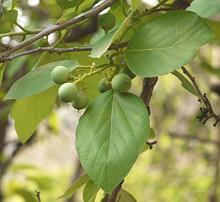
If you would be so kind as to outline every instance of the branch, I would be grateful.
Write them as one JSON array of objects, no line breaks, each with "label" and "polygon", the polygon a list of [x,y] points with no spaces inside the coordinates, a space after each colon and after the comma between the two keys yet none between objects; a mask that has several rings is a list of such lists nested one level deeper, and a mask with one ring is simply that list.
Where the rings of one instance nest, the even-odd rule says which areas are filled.
[{"label": "branch", "polygon": [[151,78],[144,78],[143,85],[143,87],[142,92],[140,98],[141,96],[141,98],[144,102],[148,110],[148,111],[150,115],[150,106],[149,108],[151,98],[152,96],[152,94],[154,87],[156,84],[158,80],[158,77],[153,77]]},{"label": "branch", "polygon": [[29,35],[30,35],[30,33],[20,32],[7,32],[9,33],[0,34],[0,38],[2,38],[8,36],[19,36],[23,37]]},{"label": "branch", "polygon": [[122,181],[114,190],[110,195],[107,194],[102,201],[103,202],[116,202],[117,196],[121,189],[122,185],[124,181]]},{"label": "branch", "polygon": [[0,164],[0,182],[2,178],[2,177],[5,173],[7,170],[7,169],[12,163],[14,159],[21,150],[28,147],[28,146],[32,145],[35,135],[33,135],[24,146],[20,141],[15,142],[15,148],[11,155],[4,161]]},{"label": "branch", "polygon": [[90,17],[96,16],[96,15],[116,2],[116,0],[107,0],[105,1],[99,5],[92,8],[92,9],[85,12],[75,17],[60,24],[51,25],[51,26],[45,28],[38,33],[29,38],[15,46],[8,51],[6,53],[5,57],[6,57],[18,50],[28,46],[34,42],[50,34],[63,29],[74,24],[84,20]]},{"label": "branch", "polygon": [[[92,47],[82,47],[64,48],[46,47],[39,47],[34,49],[22,52],[17,54],[13,54],[7,57],[0,58],[0,62],[10,61],[19,57],[21,57],[27,55],[43,52],[55,53],[60,54],[67,52],[77,52],[88,51],[92,50]],[[108,50],[117,50],[126,46],[127,46],[128,42],[124,42],[122,43],[116,44],[112,44],[109,48]]]},{"label": "branch", "polygon": [[25,34],[36,34],[40,32],[42,30],[28,30],[26,29],[22,26],[16,22],[15,25],[21,29]]},{"label": "branch", "polygon": [[35,191],[38,202],[41,202],[40,192],[39,191]]},{"label": "branch", "polygon": [[145,143],[148,145],[150,150],[152,150],[154,145],[157,144],[157,141],[150,142],[148,141]]},{"label": "branch", "polygon": [[198,84],[197,84],[196,80],[185,67],[181,67],[183,71],[184,75],[185,73],[191,81],[197,92],[200,98],[201,99],[197,100],[205,106],[200,108],[201,114],[201,115],[197,117],[199,121],[203,123],[204,125],[209,119],[213,118],[216,120],[213,125],[215,128],[220,121],[220,115],[217,115],[213,110],[213,108],[206,94],[201,91]]}]

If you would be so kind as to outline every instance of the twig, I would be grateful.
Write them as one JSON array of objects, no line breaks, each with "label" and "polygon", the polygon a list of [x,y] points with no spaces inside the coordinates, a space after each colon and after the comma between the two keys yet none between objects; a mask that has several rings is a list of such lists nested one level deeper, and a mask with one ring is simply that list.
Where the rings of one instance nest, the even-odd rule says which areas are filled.
[{"label": "twig", "polygon": [[218,115],[214,112],[211,104],[206,94],[201,91],[198,84],[197,84],[196,80],[185,67],[181,67],[183,71],[184,75],[185,73],[191,81],[197,92],[200,98],[201,99],[197,100],[205,106],[200,108],[201,114],[200,116],[197,116],[198,120],[204,124],[209,120],[209,119],[214,118],[215,122],[214,122],[213,126],[216,127],[220,120],[220,115]]},{"label": "twig", "polygon": [[6,53],[6,57],[18,50],[28,46],[34,42],[50,34],[63,29],[67,27],[77,23],[86,19],[90,17],[96,16],[96,15],[116,2],[116,0],[107,0],[105,1],[99,5],[98,5],[87,11],[77,16],[60,24],[55,24],[45,28],[38,33],[29,38],[15,46],[8,51]]},{"label": "twig", "polygon": [[[40,47],[30,50],[19,53],[13,55],[13,54],[7,57],[0,58],[0,62],[10,61],[19,57],[36,53],[45,52],[61,54],[67,52],[76,52],[89,51],[93,48],[91,47],[80,47],[68,48],[64,48],[46,47]],[[109,48],[109,50],[116,50],[121,48],[127,46],[127,42],[122,42],[124,43],[116,44],[112,44]]]},{"label": "twig", "polygon": [[3,8],[3,4],[4,0],[0,0],[0,17],[2,14],[3,10],[2,6]]},{"label": "twig", "polygon": [[26,29],[16,22],[15,25],[18,26],[21,30],[25,32],[25,34],[36,34],[40,32],[42,30],[28,30]]},{"label": "twig", "polygon": [[149,147],[150,150],[154,148],[153,147],[157,142],[158,141],[149,142],[148,140],[146,143]]},{"label": "twig", "polygon": [[103,202],[116,202],[117,196],[121,189],[122,185],[124,181],[122,181],[114,190],[111,194],[112,195],[109,195],[107,194],[102,201]]},{"label": "twig", "polygon": [[142,91],[141,96],[140,96],[142,100],[143,100],[148,110],[148,111],[150,115],[150,106],[149,108],[151,98],[152,96],[152,94],[154,87],[156,84],[158,80],[158,78],[156,77],[152,77],[154,78],[144,78]]},{"label": "twig", "polygon": [[148,14],[148,15],[156,11],[160,6],[165,4],[168,0],[164,0],[160,2],[155,6],[150,9],[145,11],[144,15]]},{"label": "twig", "polygon": [[40,192],[36,190],[37,191],[35,191],[38,202],[41,202]]},{"label": "twig", "polygon": [[23,37],[27,35],[30,35],[30,33],[20,32],[10,32],[8,33],[0,34],[0,38],[2,38],[7,36],[11,37],[9,36],[19,36]]},{"label": "twig", "polygon": [[7,169],[12,163],[14,159],[21,150],[31,145],[33,142],[35,135],[33,135],[24,146],[20,141],[15,142],[15,148],[11,155],[4,161],[0,164],[0,181],[2,177],[5,173]]}]

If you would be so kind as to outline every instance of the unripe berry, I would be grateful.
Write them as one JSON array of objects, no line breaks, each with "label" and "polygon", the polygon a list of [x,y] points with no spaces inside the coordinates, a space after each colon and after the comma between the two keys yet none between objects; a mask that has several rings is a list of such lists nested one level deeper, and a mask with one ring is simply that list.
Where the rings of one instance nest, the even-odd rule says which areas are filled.
[{"label": "unripe berry", "polygon": [[123,93],[129,90],[131,86],[131,79],[128,75],[123,73],[121,73],[117,74],[117,75],[113,77],[112,82],[112,88],[116,91],[121,92],[119,93]]},{"label": "unripe berry", "polygon": [[111,13],[109,12],[107,13],[106,13],[100,16],[99,19],[99,23],[100,27],[102,27],[105,31],[109,31],[110,30],[115,26],[116,22],[115,16]]},{"label": "unripe berry", "polygon": [[128,75],[131,79],[135,78],[136,75],[132,72],[131,72],[129,68],[125,67],[121,69],[120,72],[120,73],[124,73]]},{"label": "unripe berry", "polygon": [[77,95],[77,89],[75,85],[76,84],[70,83],[66,83],[62,84],[58,90],[58,95],[61,101],[62,100],[64,102],[68,103],[74,101]]},{"label": "unripe berry", "polygon": [[79,110],[83,109],[87,107],[89,101],[87,96],[83,93],[77,93],[77,95],[73,102],[72,101],[72,105],[75,109]]},{"label": "unripe berry", "polygon": [[112,88],[110,83],[108,83],[106,79],[102,79],[99,81],[98,88],[101,93],[105,93],[103,92],[110,90]]},{"label": "unripe berry", "polygon": [[62,66],[58,66],[54,68],[51,72],[51,79],[57,84],[62,84],[68,81],[69,75],[70,74],[68,69],[66,67]]}]

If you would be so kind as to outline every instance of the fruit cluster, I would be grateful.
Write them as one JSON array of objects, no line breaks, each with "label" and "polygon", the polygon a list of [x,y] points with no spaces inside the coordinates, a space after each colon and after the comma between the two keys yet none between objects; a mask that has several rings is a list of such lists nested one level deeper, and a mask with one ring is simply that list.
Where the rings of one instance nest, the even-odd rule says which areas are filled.
[{"label": "fruit cluster", "polygon": [[[60,99],[64,102],[69,103],[71,103],[74,108],[78,110],[80,110],[86,108],[89,102],[88,98],[84,92],[78,90],[76,84],[76,82],[70,82],[72,75],[68,68],[67,68],[63,66],[56,66],[51,72],[51,79],[57,84],[61,84],[61,85],[58,90],[58,95]],[[131,85],[131,80],[136,76],[127,68],[122,68],[119,73],[114,76],[110,82],[106,79],[101,79],[98,85],[98,90],[102,93],[103,93],[111,89],[112,89],[120,93],[124,93],[128,91],[130,89]]]},{"label": "fruit cluster", "polygon": [[80,110],[86,108],[88,104],[88,97],[82,92],[78,92],[78,90],[76,84],[71,82],[68,82],[71,76],[71,72],[66,67],[62,66],[56,66],[51,72],[51,77],[53,81],[57,84],[63,84],[59,87],[58,91],[58,95],[61,101],[68,103],[71,103],[74,108],[78,110]]}]

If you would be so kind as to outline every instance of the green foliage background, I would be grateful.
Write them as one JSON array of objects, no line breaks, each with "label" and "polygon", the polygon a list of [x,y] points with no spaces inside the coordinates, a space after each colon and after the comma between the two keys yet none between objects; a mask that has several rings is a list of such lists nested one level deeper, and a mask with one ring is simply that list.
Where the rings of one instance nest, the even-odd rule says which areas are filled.
[{"label": "green foliage background", "polygon": [[[14,77],[19,78],[28,72],[34,67],[61,60],[68,65],[70,60],[78,61],[82,66],[91,65],[92,61],[99,65],[107,62],[105,52],[131,22],[129,16],[120,29],[111,31],[100,41],[104,34],[103,30],[99,30],[94,37],[88,36],[72,44],[60,43],[58,47],[71,47],[89,43],[95,44],[91,52],[69,53],[57,55],[46,53],[22,57],[12,61],[7,67],[6,72],[4,65],[0,65],[0,82],[3,77],[3,71],[8,80],[3,82],[0,97],[18,98],[15,92],[23,96],[12,108],[12,118],[18,123],[26,119],[30,120],[27,125],[35,129],[44,117],[49,116],[37,129],[35,142],[25,147],[15,158],[3,178],[2,188],[4,195],[4,202],[37,202],[34,190],[40,190],[42,202],[49,202],[56,201],[58,197],[62,195],[70,184],[77,169],[78,160],[76,156],[73,136],[79,117],[79,113],[61,104],[59,110],[49,112],[47,108],[51,109],[56,96],[55,92],[56,88],[48,79],[51,66],[46,66],[43,80],[33,80],[29,78],[35,88],[30,88],[31,92],[22,88],[13,92],[13,87],[7,95],[8,88],[14,83]],[[160,76],[151,101],[151,126],[157,136],[149,140],[158,140],[151,151],[149,148],[141,154],[126,178],[123,187],[135,197],[138,202],[168,202],[172,201],[177,202],[189,201],[194,202],[202,202],[209,201],[209,196],[215,180],[216,158],[217,151],[216,143],[219,133],[219,128],[213,128],[211,121],[204,125],[197,121],[196,115],[200,112],[195,90],[186,79],[178,76],[179,80],[173,75]],[[195,0],[188,10],[196,12],[202,17],[208,18],[206,21],[216,35],[211,43],[201,48],[196,58],[190,63],[189,68],[198,79],[200,86],[209,96],[214,108],[218,110],[220,97],[209,89],[214,84],[219,84],[219,51],[220,28],[219,21],[220,2],[216,1],[202,0]],[[25,7],[28,1],[20,1],[14,8],[13,5],[17,1],[5,0],[5,8],[13,8],[6,12],[0,23],[0,37],[11,31],[10,24],[15,22],[17,17],[26,16],[29,21],[25,28],[31,30],[46,24],[53,24],[70,18],[91,6],[95,1],[86,1],[80,6],[78,12],[74,6],[78,1],[73,1],[69,4],[62,4],[63,1],[57,1],[52,0],[40,1],[38,7]],[[105,75],[100,74],[86,80],[87,91],[90,101],[99,94],[97,87],[98,80]],[[208,30],[204,29],[205,37],[194,43],[197,37],[191,41],[187,41],[190,45],[187,60],[192,58],[198,46],[204,44],[212,35]],[[20,140],[25,143],[33,131],[27,127],[18,128],[15,123],[16,130],[21,134]],[[117,27],[126,19],[121,13],[120,6],[113,6],[111,12],[117,16]],[[131,92],[139,95],[142,78],[137,76],[133,81]],[[15,132],[12,128],[13,124],[11,118],[7,131],[8,139],[16,139]],[[183,62],[178,63],[172,69],[168,69],[171,61],[167,61],[162,72],[153,72],[158,75],[170,72]],[[76,202],[83,201],[82,187],[75,192]],[[10,102],[7,106],[0,111],[2,121],[8,113],[8,109],[12,106]],[[47,38],[37,42],[37,46],[48,46]],[[0,156],[2,161],[7,158],[11,146]],[[124,37],[128,38],[136,32],[140,25],[138,25]],[[149,62],[147,58],[142,61],[131,58],[134,66],[142,62]],[[50,97],[44,102],[44,90],[50,91]],[[42,99],[44,107],[46,104],[46,110],[40,105],[35,105],[35,101]],[[157,55],[153,55],[150,62],[158,65]],[[32,110],[33,105],[36,113],[29,118],[26,114],[30,114],[28,109]],[[100,191],[95,201],[99,202],[104,192]],[[143,20],[145,24],[156,16],[153,15]],[[148,34],[148,28],[137,36],[143,36]],[[136,8],[139,1],[132,1],[132,6]],[[220,197],[219,185],[216,192],[219,199]],[[159,54],[165,54],[164,58],[168,57],[162,50]],[[143,75],[149,76],[146,70]],[[181,57],[185,53],[179,51]],[[74,62],[73,68],[79,64]],[[60,201],[68,201],[63,197]],[[21,9],[18,13],[14,9]],[[172,58],[175,62],[179,58]],[[41,94],[32,95],[33,92]],[[28,110],[23,114],[24,108]],[[169,21],[173,23],[174,18]],[[206,8],[202,7],[205,3]],[[179,75],[177,71],[175,75]]]}]

